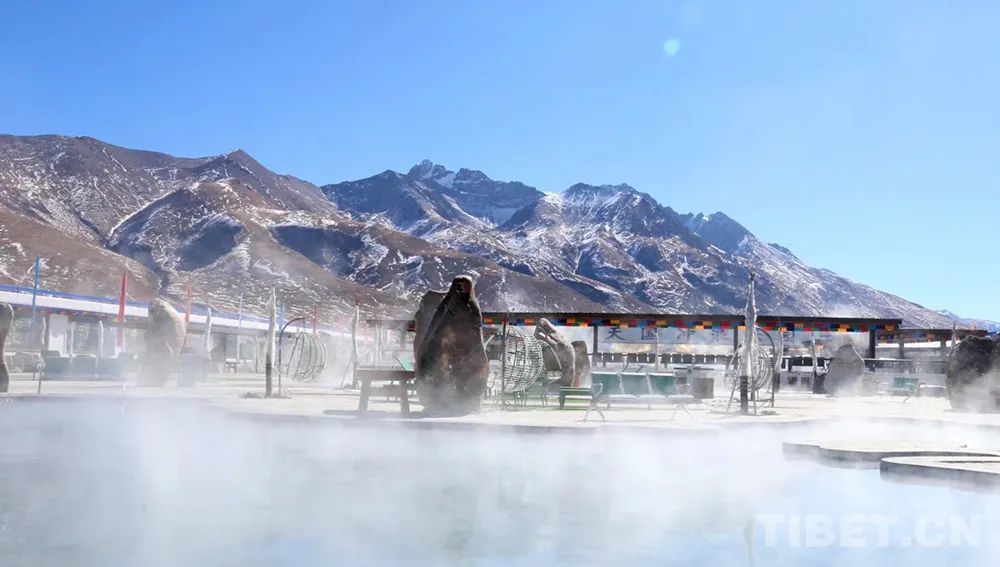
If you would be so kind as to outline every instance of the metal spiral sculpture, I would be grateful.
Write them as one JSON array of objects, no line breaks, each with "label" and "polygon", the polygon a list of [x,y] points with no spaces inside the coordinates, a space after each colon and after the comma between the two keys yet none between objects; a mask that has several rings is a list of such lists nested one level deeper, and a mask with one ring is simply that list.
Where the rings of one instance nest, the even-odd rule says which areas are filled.
[{"label": "metal spiral sculpture", "polygon": [[327,348],[320,335],[305,332],[291,333],[286,333],[288,326],[295,322],[305,319],[295,319],[287,323],[281,330],[279,337],[277,369],[280,378],[289,378],[294,381],[301,382],[313,382],[320,376],[327,363]]},{"label": "metal spiral sculpture", "polygon": [[[751,392],[757,392],[770,386],[776,369],[777,348],[771,335],[759,327],[756,327],[757,341],[754,351],[753,376],[750,377],[749,386]],[[740,361],[742,350],[742,345],[729,362],[726,369],[726,380],[728,384],[735,384],[738,380],[741,366]]]},{"label": "metal spiral sculpture", "polygon": [[502,339],[500,329],[494,328],[485,342],[488,352],[497,352],[497,356],[489,358],[490,370],[487,387],[493,392],[514,393],[527,390],[545,372],[541,344],[533,336],[518,327],[507,327],[506,352],[500,352]]}]

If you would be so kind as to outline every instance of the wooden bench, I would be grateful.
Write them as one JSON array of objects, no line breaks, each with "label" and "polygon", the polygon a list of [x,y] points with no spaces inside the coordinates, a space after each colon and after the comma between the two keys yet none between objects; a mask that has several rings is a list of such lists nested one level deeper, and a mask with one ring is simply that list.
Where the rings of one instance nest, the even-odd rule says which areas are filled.
[{"label": "wooden bench", "polygon": [[372,382],[399,382],[398,393],[400,401],[401,413],[404,418],[410,416],[409,396],[408,391],[410,382],[415,379],[415,370],[404,368],[370,367],[358,367],[356,371],[361,385],[361,391],[358,410],[360,414],[367,411],[372,389]]}]

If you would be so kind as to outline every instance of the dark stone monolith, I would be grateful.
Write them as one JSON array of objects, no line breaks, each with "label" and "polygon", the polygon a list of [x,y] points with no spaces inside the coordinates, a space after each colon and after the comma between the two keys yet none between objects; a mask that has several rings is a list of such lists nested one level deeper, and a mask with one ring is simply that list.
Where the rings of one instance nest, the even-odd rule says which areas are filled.
[{"label": "dark stone monolith", "polygon": [[421,299],[419,306],[414,318],[415,323],[413,349],[414,355],[414,367],[418,368],[420,357],[420,349],[422,341],[438,307],[448,292],[444,291],[429,290],[425,293]]},{"label": "dark stone monolith", "polygon": [[0,393],[7,393],[9,386],[9,373],[6,365],[4,344],[13,323],[13,309],[8,303],[0,303]]},{"label": "dark stone monolith", "polygon": [[950,355],[946,367],[946,380],[948,395],[953,409],[963,411],[1000,412],[1000,345],[996,338],[969,336],[957,344]]},{"label": "dark stone monolith", "polygon": [[428,415],[462,415],[479,412],[488,377],[489,365],[482,337],[482,314],[475,296],[473,280],[468,276],[459,276],[454,279],[450,288],[437,307],[419,343],[416,380],[420,401]]},{"label": "dark stone monolith", "polygon": [[866,370],[864,361],[855,348],[849,344],[845,344],[838,349],[830,362],[824,383],[828,393],[835,396],[848,396],[857,395],[862,392],[862,385]]},{"label": "dark stone monolith", "polygon": [[163,385],[179,362],[179,355],[183,344],[186,331],[184,319],[169,303],[157,297],[150,303],[148,311],[148,324],[145,334],[144,372],[139,376],[139,383],[143,385]]},{"label": "dark stone monolith", "polygon": [[[575,357],[573,347],[568,339],[546,319],[542,317],[535,328],[534,337],[544,345],[548,345],[551,349],[551,355],[554,355],[555,367],[551,367],[552,357],[548,358],[546,370],[556,370],[560,371],[560,377],[555,383],[560,386],[569,386],[573,384],[576,375],[574,361]],[[546,351],[543,346],[543,358]]]}]

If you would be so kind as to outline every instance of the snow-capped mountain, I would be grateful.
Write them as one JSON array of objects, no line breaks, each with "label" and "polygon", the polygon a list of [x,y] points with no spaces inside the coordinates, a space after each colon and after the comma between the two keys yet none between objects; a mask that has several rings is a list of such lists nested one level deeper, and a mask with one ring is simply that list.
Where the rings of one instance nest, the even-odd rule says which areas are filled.
[{"label": "snow-capped mountain", "polygon": [[726,214],[680,214],[627,185],[577,185],[549,195],[523,183],[496,181],[475,169],[452,170],[425,160],[404,173],[386,171],[368,178],[318,187],[295,177],[273,173],[241,150],[197,159],[118,147],[92,139],[56,136],[0,136],[0,282],[23,282],[35,255],[42,255],[44,286],[113,296],[122,269],[130,272],[133,297],[147,299],[160,290],[180,301],[190,285],[198,299],[228,309],[245,293],[247,305],[263,305],[269,286],[277,286],[291,314],[320,306],[322,313],[347,313],[359,302],[367,311],[404,316],[424,290],[444,288],[456,273],[469,273],[477,278],[477,292],[487,310],[620,311],[712,313],[741,311],[750,270],[758,272],[758,303],[765,313],[810,315],[900,316],[913,326],[951,326],[949,317],[820,269],[808,267],[783,247],[764,243]]},{"label": "snow-capped mountain", "polygon": [[954,321],[956,327],[961,328],[971,328],[985,330],[991,333],[996,333],[1000,332],[1000,322],[991,320],[964,318],[948,310],[941,310],[938,312]]},{"label": "snow-capped mountain", "polygon": [[[357,302],[368,312],[408,316],[416,298],[428,288],[443,289],[457,273],[469,273],[478,278],[478,290],[482,298],[527,298],[556,309],[599,309],[603,306],[569,290],[550,278],[539,278],[512,271],[483,258],[437,245],[402,231],[377,218],[359,219],[338,209],[318,187],[293,177],[275,174],[239,150],[224,155],[190,159],[117,147],[89,138],[54,136],[1,136],[0,151],[0,283],[25,283],[36,254],[43,258],[43,287],[114,296],[122,270],[129,271],[133,298],[148,299],[160,291],[182,302],[190,286],[198,301],[206,301],[217,307],[234,309],[241,293],[249,306],[263,306],[269,287],[274,286],[292,314],[319,306],[321,313],[350,313]],[[468,194],[466,205],[484,197],[475,188],[475,172],[462,174],[456,193]]]},{"label": "snow-capped mountain", "polygon": [[417,235],[429,234],[457,224],[484,229],[503,223],[514,213],[542,196],[538,190],[518,182],[495,182],[480,171],[461,169],[456,172],[424,160],[405,174],[388,171],[366,179],[323,186],[322,190],[338,207],[356,213],[382,213],[397,227]]},{"label": "snow-capped mountain", "polygon": [[[344,211],[361,218],[378,218],[436,244],[487,258],[508,269],[538,277],[548,277],[610,309],[629,309],[637,300],[646,311],[699,313],[738,312],[745,306],[745,286],[751,270],[758,274],[758,303],[763,312],[810,315],[869,316],[900,316],[913,326],[950,326],[950,319],[913,303],[803,263],[786,248],[763,242],[726,214],[681,214],[627,185],[573,185],[561,193],[547,194],[519,184],[520,208],[507,217],[507,203],[498,206],[503,214],[472,213],[464,208],[461,196],[453,197],[441,183],[450,183],[458,176],[443,166],[423,161],[404,175],[389,171],[379,174],[381,194],[401,194],[409,190],[424,197],[449,195],[448,209],[432,209],[424,218],[434,217],[434,222],[416,225],[396,220],[412,209],[401,199],[386,199],[376,205],[367,190],[375,178],[324,186],[324,192]],[[509,184],[480,177],[478,183],[483,194],[501,193]],[[363,199],[368,207],[352,206]]]}]

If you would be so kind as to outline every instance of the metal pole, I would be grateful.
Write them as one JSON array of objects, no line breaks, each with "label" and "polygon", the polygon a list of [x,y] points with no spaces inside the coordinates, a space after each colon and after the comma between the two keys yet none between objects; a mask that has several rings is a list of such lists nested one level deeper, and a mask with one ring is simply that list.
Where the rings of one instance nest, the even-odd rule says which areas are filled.
[{"label": "metal pole", "polygon": [[272,286],[270,294],[269,309],[269,320],[265,360],[265,397],[272,397],[272,375],[275,345],[276,319],[276,305],[275,290]]},{"label": "metal pole", "polygon": [[105,331],[103,319],[99,319],[97,325],[98,329],[97,346],[97,358],[100,359],[104,357],[105,344],[104,335]]},{"label": "metal pole", "polygon": [[815,332],[812,330],[811,347],[812,371],[812,389],[815,393],[816,389],[816,382],[818,378],[818,365]]},{"label": "metal pole", "polygon": [[127,294],[127,271],[123,271],[121,280],[117,321],[118,325],[116,332],[116,354],[125,350],[124,337],[124,328]]},{"label": "metal pole", "polygon": [[67,353],[69,357],[74,357],[75,327],[73,319],[72,314],[67,314]]},{"label": "metal pole", "polygon": [[40,280],[40,257],[36,256],[34,267],[34,278],[31,308],[31,317],[29,331],[29,341],[34,347],[35,336],[37,297]]},{"label": "metal pole", "polygon": [[778,345],[775,349],[775,360],[772,379],[771,404],[772,410],[775,406],[775,401],[776,393],[780,388],[781,376],[781,372],[783,364],[784,354],[785,349],[784,344],[784,333],[779,330],[778,333]]},{"label": "metal pole", "polygon": [[748,381],[748,376],[741,373],[739,386],[740,388],[740,411],[742,415],[748,415],[749,413]]},{"label": "metal pole", "polygon": [[238,330],[236,336],[236,351],[235,355],[236,361],[236,369],[238,371],[241,360],[241,337],[243,322],[243,307],[244,293],[241,292],[238,305]]},{"label": "metal pole", "polygon": [[357,389],[357,368],[359,363],[358,340],[358,331],[360,315],[360,306],[356,304],[351,327],[352,349],[351,361],[352,363],[352,389]]},{"label": "metal pole", "polygon": [[593,329],[592,357],[592,365],[595,366],[597,365],[598,359],[599,325],[594,324]]},{"label": "metal pole", "polygon": [[[42,393],[42,383],[43,371],[39,371],[38,374],[38,381],[36,393],[39,395]],[[46,325],[46,334],[47,336],[47,331],[48,325]],[[47,348],[43,350],[48,350]]]},{"label": "metal pole", "polygon": [[654,359],[654,371],[659,372],[660,370],[660,350],[659,335],[658,328],[654,327],[655,338]]},{"label": "metal pole", "polygon": [[499,394],[502,412],[506,407],[506,400],[505,396],[506,386],[507,346],[508,325],[509,315],[505,315],[502,325],[501,344],[501,390]]}]

